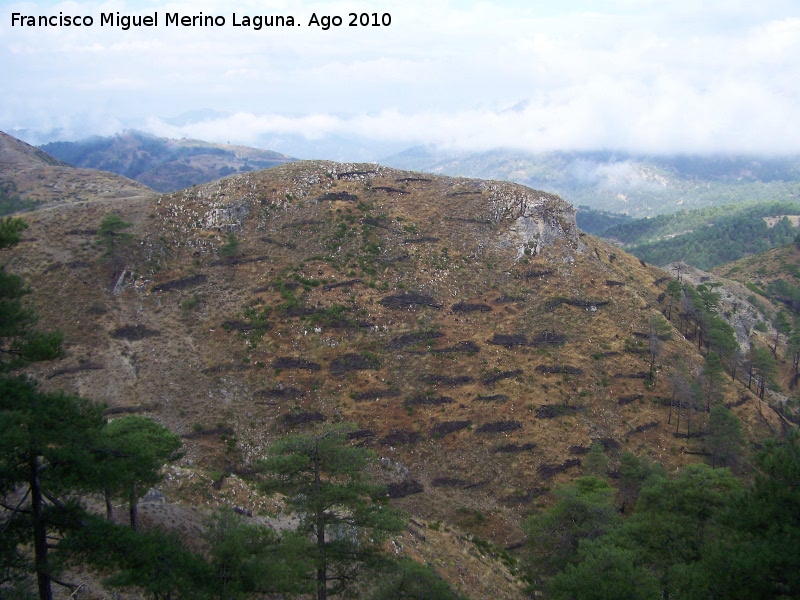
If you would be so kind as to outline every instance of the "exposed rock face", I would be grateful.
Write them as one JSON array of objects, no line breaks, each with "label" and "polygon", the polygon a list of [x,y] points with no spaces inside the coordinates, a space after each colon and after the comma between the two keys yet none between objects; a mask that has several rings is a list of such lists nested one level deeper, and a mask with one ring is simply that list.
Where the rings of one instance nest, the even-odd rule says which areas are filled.
[{"label": "exposed rock face", "polygon": [[498,182],[487,182],[486,185],[491,194],[491,214],[493,222],[499,223],[511,221],[507,234],[507,241],[517,249],[517,259],[522,258],[528,249],[531,254],[538,255],[542,248],[552,246],[559,240],[566,242],[572,248],[578,250],[580,246],[574,208],[559,197],[530,189],[522,186]]}]

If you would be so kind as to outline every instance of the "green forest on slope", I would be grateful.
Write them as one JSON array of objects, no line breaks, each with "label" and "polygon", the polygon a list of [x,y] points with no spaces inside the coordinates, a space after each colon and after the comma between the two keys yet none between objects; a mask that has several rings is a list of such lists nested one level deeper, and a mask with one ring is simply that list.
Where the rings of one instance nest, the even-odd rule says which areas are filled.
[{"label": "green forest on slope", "polygon": [[[661,266],[677,261],[682,261],[698,268],[706,270],[751,254],[757,254],[792,242],[798,233],[786,215],[800,215],[800,202],[768,202],[716,207],[635,220],[608,228],[597,234],[616,242],[632,254],[650,263]],[[765,217],[783,217],[772,227],[768,227]]]}]

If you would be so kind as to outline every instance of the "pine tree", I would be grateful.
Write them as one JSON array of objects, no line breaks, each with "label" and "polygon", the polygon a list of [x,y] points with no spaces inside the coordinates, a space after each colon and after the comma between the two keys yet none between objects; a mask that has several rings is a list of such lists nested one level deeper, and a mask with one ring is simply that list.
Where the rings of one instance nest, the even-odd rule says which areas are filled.
[{"label": "pine tree", "polygon": [[128,498],[130,525],[135,530],[137,526],[137,509],[138,499],[152,486],[161,481],[160,469],[166,463],[179,459],[179,451],[182,444],[179,437],[151,419],[135,415],[129,415],[111,421],[102,430],[98,442],[103,459],[98,466],[97,472],[106,495],[107,513],[110,520],[111,510],[110,496],[116,493],[123,493]]},{"label": "pine tree", "polygon": [[712,455],[712,468],[716,468],[718,464],[732,466],[741,451],[744,441],[741,430],[741,423],[737,417],[721,404],[711,409],[709,418],[707,443]]},{"label": "pine tree", "polygon": [[97,241],[105,249],[101,257],[110,261],[112,266],[112,278],[116,276],[120,250],[132,241],[133,235],[123,231],[133,225],[123,220],[121,216],[115,213],[112,213],[105,216],[98,229],[97,236]]},{"label": "pine tree", "polygon": [[91,442],[103,425],[102,406],[78,397],[60,393],[44,393],[39,391],[33,382],[23,377],[0,377],[0,431],[4,432],[0,439],[0,493],[5,512],[0,519],[0,531],[9,536],[5,541],[8,555],[2,558],[26,570],[30,568],[24,546],[31,543],[33,547],[33,564],[31,570],[36,573],[39,600],[52,600],[51,583],[56,577],[50,557],[51,547],[48,537],[57,532],[63,536],[80,523],[82,510],[74,501],[66,500],[72,492],[94,488],[96,480],[92,471],[96,461]]},{"label": "pine tree", "polygon": [[315,580],[317,600],[325,600],[329,594],[340,593],[356,580],[362,567],[380,559],[382,540],[389,534],[402,530],[404,522],[398,513],[384,505],[385,489],[369,482],[364,471],[375,455],[365,448],[352,445],[346,437],[352,427],[338,426],[307,434],[290,435],[274,443],[269,449],[269,456],[260,463],[261,470],[271,475],[264,488],[287,494],[290,506],[300,518],[299,532],[307,535],[305,553],[311,560],[310,576]]}]

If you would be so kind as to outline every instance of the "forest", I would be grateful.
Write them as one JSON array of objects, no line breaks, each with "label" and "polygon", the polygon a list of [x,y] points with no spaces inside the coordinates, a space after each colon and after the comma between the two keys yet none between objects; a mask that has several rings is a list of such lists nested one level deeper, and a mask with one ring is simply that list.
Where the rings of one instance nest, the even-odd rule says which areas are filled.
[{"label": "forest", "polygon": [[769,203],[751,203],[710,208],[683,212],[632,221],[613,226],[597,234],[621,244],[628,252],[659,267],[679,260],[703,270],[741,258],[748,255],[760,253],[792,242],[798,233],[787,218],[780,219],[773,227],[769,227],[764,218],[800,214],[800,204],[792,202],[773,202]]}]

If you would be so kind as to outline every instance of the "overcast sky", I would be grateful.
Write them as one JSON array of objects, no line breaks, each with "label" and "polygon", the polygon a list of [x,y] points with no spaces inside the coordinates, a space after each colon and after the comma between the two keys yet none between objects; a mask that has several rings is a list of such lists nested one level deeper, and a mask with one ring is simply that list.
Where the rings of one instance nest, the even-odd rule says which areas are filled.
[{"label": "overcast sky", "polygon": [[[255,0],[171,2],[121,0],[105,2],[0,2],[0,63],[3,85],[0,101],[0,131],[27,131],[30,141],[45,141],[49,134],[68,140],[135,127],[160,135],[266,146],[294,137],[307,140],[348,139],[373,149],[432,144],[469,151],[502,147],[529,150],[578,150],[605,149],[652,152],[800,153],[800,3],[796,0],[702,0],[514,1],[500,2],[408,0],[364,1]],[[95,19],[92,27],[12,27],[13,12],[29,15],[89,15]],[[159,14],[159,27],[123,29],[99,26],[101,11],[134,15]],[[260,29],[233,26],[232,12],[240,22],[245,15],[293,15],[299,27]],[[224,15],[225,27],[177,27],[165,25],[166,13]],[[392,15],[389,27],[347,27],[351,11]],[[342,15],[345,24],[326,31],[308,24],[311,15]]]}]

